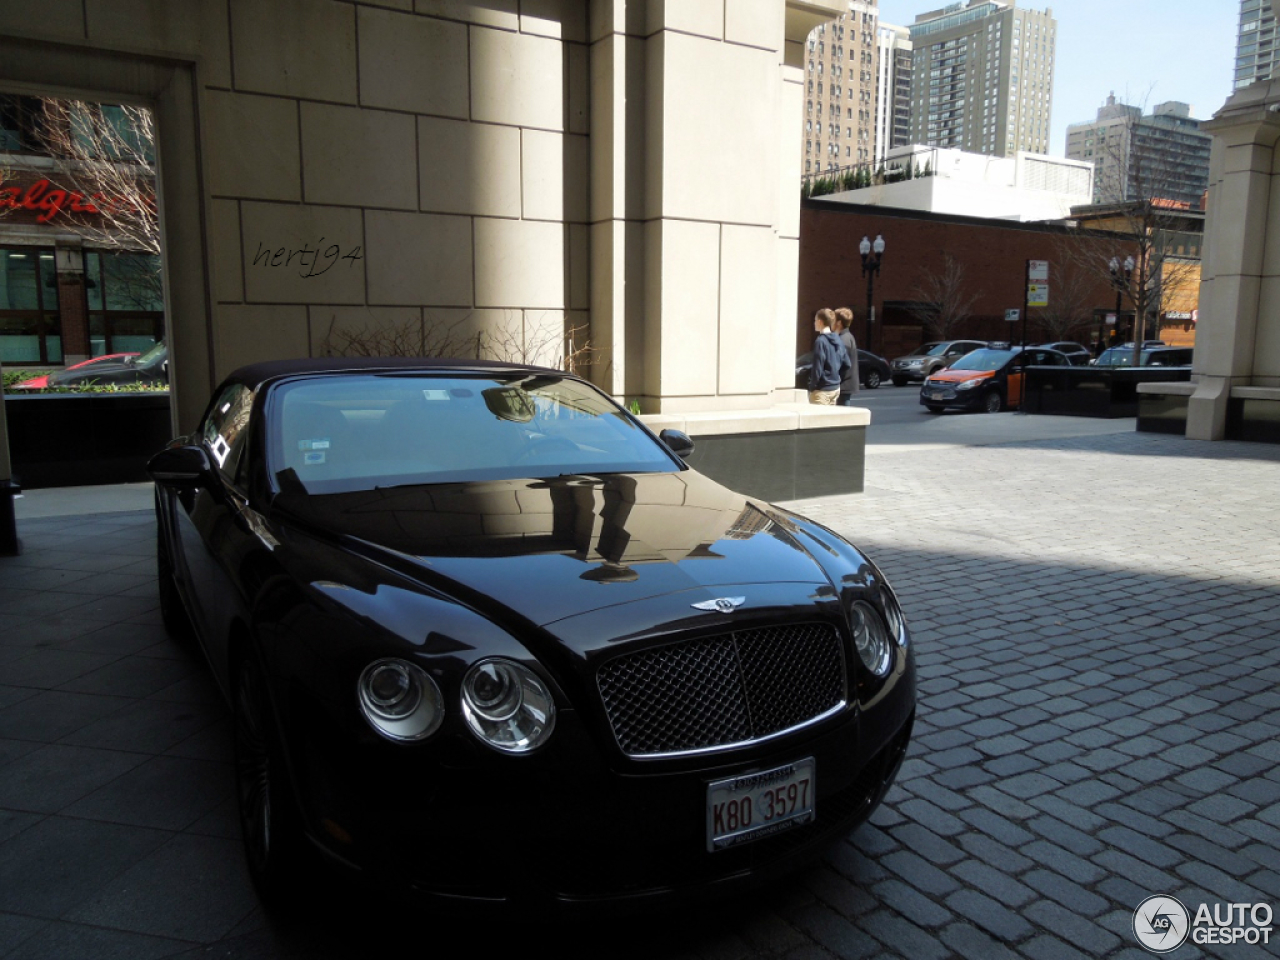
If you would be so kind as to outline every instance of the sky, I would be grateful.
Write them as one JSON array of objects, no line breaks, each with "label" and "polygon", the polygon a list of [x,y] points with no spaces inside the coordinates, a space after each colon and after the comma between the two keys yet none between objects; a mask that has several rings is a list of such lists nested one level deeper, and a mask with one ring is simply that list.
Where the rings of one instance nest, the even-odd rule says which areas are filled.
[{"label": "sky", "polygon": [[[1165,100],[1189,102],[1193,118],[1206,120],[1221,108],[1232,91],[1235,45],[1239,24],[1239,0],[1088,0],[1017,0],[1016,6],[1036,10],[1051,9],[1058,26],[1049,155],[1064,156],[1067,124],[1091,121],[1112,91],[1118,100],[1150,109]],[[909,27],[917,15],[949,5],[942,0],[879,0],[880,21]]]}]

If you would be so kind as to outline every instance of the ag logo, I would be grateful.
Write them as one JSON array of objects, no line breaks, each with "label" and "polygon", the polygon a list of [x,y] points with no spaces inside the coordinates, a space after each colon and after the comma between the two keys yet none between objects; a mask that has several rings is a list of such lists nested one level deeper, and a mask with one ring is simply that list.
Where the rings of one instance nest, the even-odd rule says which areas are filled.
[{"label": "ag logo", "polygon": [[1141,946],[1151,952],[1160,954],[1171,952],[1184,943],[1189,931],[1190,917],[1185,907],[1175,898],[1162,895],[1148,897],[1139,905],[1134,914],[1133,927],[1135,935]]}]

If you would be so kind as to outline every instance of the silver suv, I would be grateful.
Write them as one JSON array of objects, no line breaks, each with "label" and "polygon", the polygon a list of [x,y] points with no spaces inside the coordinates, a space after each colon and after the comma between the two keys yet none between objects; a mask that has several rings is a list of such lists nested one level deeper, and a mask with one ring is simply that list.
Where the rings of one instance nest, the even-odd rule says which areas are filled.
[{"label": "silver suv", "polygon": [[958,358],[974,350],[988,346],[985,341],[965,340],[950,340],[925,343],[908,355],[894,359],[891,364],[891,379],[897,387],[913,381],[923,382],[927,377],[936,371],[947,367]]}]

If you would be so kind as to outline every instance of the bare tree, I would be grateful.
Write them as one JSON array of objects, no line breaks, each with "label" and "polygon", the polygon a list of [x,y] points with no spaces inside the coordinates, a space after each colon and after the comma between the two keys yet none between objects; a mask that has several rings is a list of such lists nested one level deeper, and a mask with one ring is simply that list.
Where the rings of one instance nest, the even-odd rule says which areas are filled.
[{"label": "bare tree", "polygon": [[956,326],[969,317],[971,309],[980,296],[980,291],[968,288],[964,263],[948,252],[943,252],[941,268],[922,267],[912,291],[915,302],[909,309],[938,339],[949,339]]},{"label": "bare tree", "polygon": [[131,105],[115,105],[54,98],[42,98],[43,115],[39,136],[41,148],[53,159],[55,167],[50,178],[61,192],[59,200],[86,242],[99,249],[155,254],[153,262],[134,257],[119,264],[116,291],[142,306],[161,301],[160,232],[156,195],[155,138],[154,116],[148,108]]},{"label": "bare tree", "polygon": [[1078,340],[1077,331],[1087,330],[1093,319],[1094,296],[1099,286],[1099,281],[1095,271],[1081,261],[1074,240],[1065,237],[1057,246],[1050,268],[1049,305],[1039,310],[1039,319],[1051,340]]},{"label": "bare tree", "polygon": [[552,367],[572,372],[584,372],[596,352],[586,338],[586,325],[565,326],[558,313],[527,317],[516,311],[509,311],[497,323],[471,333],[463,330],[471,314],[452,321],[428,319],[420,323],[404,324],[380,323],[372,320],[358,326],[339,327],[334,318],[319,347],[323,356],[408,357],[449,357],[487,359]]}]

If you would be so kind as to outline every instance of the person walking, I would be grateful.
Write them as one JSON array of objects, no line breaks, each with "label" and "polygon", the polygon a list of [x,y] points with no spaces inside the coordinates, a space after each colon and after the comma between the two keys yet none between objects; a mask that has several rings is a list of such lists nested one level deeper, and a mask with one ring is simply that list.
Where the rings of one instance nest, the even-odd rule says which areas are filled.
[{"label": "person walking", "polygon": [[853,312],[850,308],[843,307],[834,311],[835,315],[835,332],[847,351],[851,362],[850,373],[842,380],[837,405],[849,406],[853,404],[853,395],[860,391],[860,367],[858,349],[852,330]]},{"label": "person walking", "polygon": [[834,405],[840,393],[840,385],[851,362],[843,345],[830,328],[835,319],[835,313],[827,307],[817,311],[814,320],[815,336],[809,380],[809,399],[811,404]]}]

